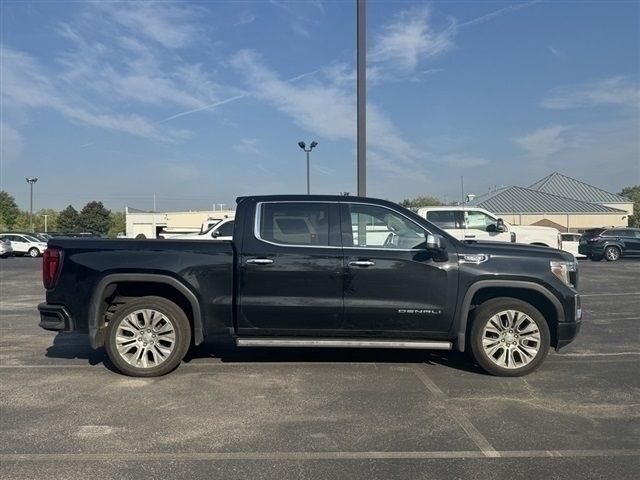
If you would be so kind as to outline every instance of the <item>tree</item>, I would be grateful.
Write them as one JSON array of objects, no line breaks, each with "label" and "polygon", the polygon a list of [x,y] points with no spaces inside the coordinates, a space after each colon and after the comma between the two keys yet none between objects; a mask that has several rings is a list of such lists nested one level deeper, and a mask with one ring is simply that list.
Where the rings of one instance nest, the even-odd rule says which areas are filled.
[{"label": "tree", "polygon": [[640,185],[636,185],[634,186],[629,186],[622,189],[619,193],[619,195],[630,199],[633,203],[633,215],[629,215],[628,222],[629,227],[640,227]]},{"label": "tree", "polygon": [[86,204],[82,209],[80,213],[79,223],[82,231],[102,234],[106,234],[111,226],[110,211],[104,207],[103,202],[93,201]]},{"label": "tree", "polygon": [[124,212],[111,212],[110,219],[111,225],[108,232],[108,236],[112,238],[116,237],[118,233],[126,233],[126,217]]},{"label": "tree", "polygon": [[13,229],[21,212],[16,203],[14,197],[7,192],[3,190],[0,193],[0,229],[5,230],[9,230]]},{"label": "tree", "polygon": [[59,213],[57,221],[57,227],[59,231],[66,233],[73,233],[78,231],[80,226],[80,219],[79,214],[73,206],[70,205]]},{"label": "tree", "polygon": [[404,200],[399,204],[406,208],[417,208],[429,206],[439,206],[444,205],[440,200],[434,197],[430,196],[421,196],[413,198]]}]

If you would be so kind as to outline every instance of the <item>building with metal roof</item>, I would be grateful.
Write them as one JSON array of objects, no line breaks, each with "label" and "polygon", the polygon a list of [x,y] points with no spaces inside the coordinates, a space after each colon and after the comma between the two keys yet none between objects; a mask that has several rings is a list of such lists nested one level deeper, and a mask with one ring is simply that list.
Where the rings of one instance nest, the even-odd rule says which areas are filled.
[{"label": "building with metal roof", "polygon": [[541,225],[554,227],[561,231],[583,231],[589,228],[608,226],[627,226],[629,215],[633,213],[633,204],[630,200],[556,172],[540,180],[529,187],[512,186],[504,187],[476,197],[469,201],[469,205],[478,206],[502,217],[505,221],[517,225]]},{"label": "building with metal roof", "polygon": [[529,188],[538,191],[561,196],[585,202],[610,206],[627,210],[626,205],[632,203],[629,199],[562,174],[557,171],[532,184]]}]

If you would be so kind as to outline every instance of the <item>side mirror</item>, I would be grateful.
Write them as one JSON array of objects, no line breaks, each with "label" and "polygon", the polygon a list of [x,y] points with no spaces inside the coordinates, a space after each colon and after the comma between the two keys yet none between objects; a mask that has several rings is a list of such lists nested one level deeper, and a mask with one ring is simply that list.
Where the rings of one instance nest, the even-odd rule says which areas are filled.
[{"label": "side mirror", "polygon": [[503,219],[499,218],[497,219],[496,230],[499,232],[505,232],[507,229],[504,223]]},{"label": "side mirror", "polygon": [[430,234],[428,234],[426,238],[426,249],[432,251],[441,251],[442,249],[440,238],[434,235]]}]

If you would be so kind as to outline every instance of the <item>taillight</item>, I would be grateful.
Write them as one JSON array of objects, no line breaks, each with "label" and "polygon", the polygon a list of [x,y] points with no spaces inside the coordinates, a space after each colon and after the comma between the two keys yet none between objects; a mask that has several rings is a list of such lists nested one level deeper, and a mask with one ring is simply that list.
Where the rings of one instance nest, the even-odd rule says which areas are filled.
[{"label": "taillight", "polygon": [[42,276],[45,289],[49,289],[55,286],[58,278],[59,271],[61,264],[61,250],[54,248],[48,248],[43,252]]}]

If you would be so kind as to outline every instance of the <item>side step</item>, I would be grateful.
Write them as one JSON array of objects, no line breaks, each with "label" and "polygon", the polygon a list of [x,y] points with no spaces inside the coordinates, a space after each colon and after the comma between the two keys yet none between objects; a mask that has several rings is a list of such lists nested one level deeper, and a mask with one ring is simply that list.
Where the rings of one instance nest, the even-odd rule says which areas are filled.
[{"label": "side step", "polygon": [[453,342],[447,341],[398,340],[374,340],[340,339],[336,338],[330,339],[296,338],[248,338],[236,338],[236,345],[240,347],[300,347],[323,348],[383,348],[406,349],[435,349],[450,350]]}]

